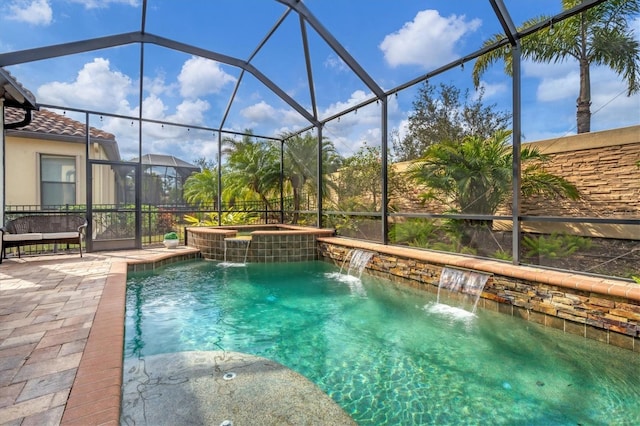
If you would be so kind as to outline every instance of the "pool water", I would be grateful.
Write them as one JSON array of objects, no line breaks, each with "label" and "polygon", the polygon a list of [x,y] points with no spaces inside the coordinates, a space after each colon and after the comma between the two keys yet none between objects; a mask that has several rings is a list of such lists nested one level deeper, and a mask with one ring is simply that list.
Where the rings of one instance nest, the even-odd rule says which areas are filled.
[{"label": "pool water", "polygon": [[130,273],[127,292],[125,358],[137,358],[155,354],[197,350],[226,350],[244,352],[272,359],[310,378],[361,425],[477,424],[578,425],[640,425],[640,356],[636,353],[568,334],[494,312],[479,310],[475,316],[461,315],[435,304],[435,295],[399,287],[387,281],[363,275],[362,280],[342,278],[335,266],[321,262],[273,264],[222,265],[214,262],[200,261],[171,265],[154,273]]}]

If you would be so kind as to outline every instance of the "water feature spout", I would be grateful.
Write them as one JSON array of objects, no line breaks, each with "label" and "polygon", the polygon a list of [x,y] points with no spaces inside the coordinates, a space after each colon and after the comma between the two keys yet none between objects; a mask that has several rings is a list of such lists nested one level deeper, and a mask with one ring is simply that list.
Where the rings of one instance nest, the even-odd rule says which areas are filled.
[{"label": "water feature spout", "polygon": [[350,251],[351,256],[347,273],[350,276],[352,271],[356,272],[359,279],[363,272],[374,253],[372,252],[359,249],[354,249]]},{"label": "water feature spout", "polygon": [[444,267],[441,273],[439,282],[437,298],[437,303],[441,304],[441,294],[446,292],[451,296],[450,299],[457,299],[459,302],[456,307],[461,309],[465,309],[475,315],[478,300],[490,275],[479,272],[468,270]]},{"label": "water feature spout", "polygon": [[[243,260],[243,264],[246,264],[248,256],[249,249],[251,241],[251,238],[241,237],[237,237],[233,238],[224,238],[224,263],[227,263],[228,261],[227,255],[230,244],[235,244],[240,247],[245,246]],[[232,259],[240,257],[236,254],[238,253],[233,253],[229,255],[229,262]]]}]

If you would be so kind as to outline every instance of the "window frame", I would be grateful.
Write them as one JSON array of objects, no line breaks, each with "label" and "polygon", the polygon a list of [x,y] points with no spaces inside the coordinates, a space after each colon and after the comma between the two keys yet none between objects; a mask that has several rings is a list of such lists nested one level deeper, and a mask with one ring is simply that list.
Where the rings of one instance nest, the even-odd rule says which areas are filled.
[{"label": "window frame", "polygon": [[[78,189],[78,164],[77,157],[72,155],[68,155],[45,153],[39,153],[39,183],[40,195],[39,193],[40,204],[43,208],[49,206],[76,205],[78,197],[77,191]],[[60,175],[61,180],[46,180],[44,176],[51,175],[44,172],[47,165],[47,160],[62,161],[65,167],[73,163],[73,170],[67,172],[67,176],[71,173],[72,177],[64,181]],[[62,194],[62,199],[57,200],[54,204],[45,200],[45,192],[50,194],[50,191],[45,191],[46,186],[60,188],[58,194]],[[71,196],[73,200],[65,200],[65,196]]]}]

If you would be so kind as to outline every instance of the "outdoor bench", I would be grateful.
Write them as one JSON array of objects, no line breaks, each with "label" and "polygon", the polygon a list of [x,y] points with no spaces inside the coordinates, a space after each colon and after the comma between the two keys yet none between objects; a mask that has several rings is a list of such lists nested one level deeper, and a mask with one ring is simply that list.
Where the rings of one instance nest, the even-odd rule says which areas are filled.
[{"label": "outdoor bench", "polygon": [[0,228],[2,248],[0,254],[0,264],[6,256],[6,248],[17,247],[18,257],[20,257],[20,246],[43,244],[79,244],[80,255],[82,258],[82,240],[85,234],[87,225],[87,220],[83,215],[71,214],[57,214],[55,215],[34,215],[24,216],[8,221],[4,227]]}]

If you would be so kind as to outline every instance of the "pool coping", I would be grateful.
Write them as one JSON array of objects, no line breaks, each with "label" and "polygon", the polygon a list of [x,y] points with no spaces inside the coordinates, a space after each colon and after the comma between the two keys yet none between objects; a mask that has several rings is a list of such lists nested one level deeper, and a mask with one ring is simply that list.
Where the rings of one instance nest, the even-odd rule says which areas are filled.
[{"label": "pool coping", "polygon": [[475,258],[457,255],[398,246],[394,246],[336,237],[318,238],[318,241],[333,244],[354,248],[375,251],[381,253],[424,261],[443,265],[447,265],[490,273],[577,290],[627,298],[628,300],[640,301],[640,285],[630,282],[604,277],[600,277],[523,265],[514,265],[509,263],[486,259]]}]

